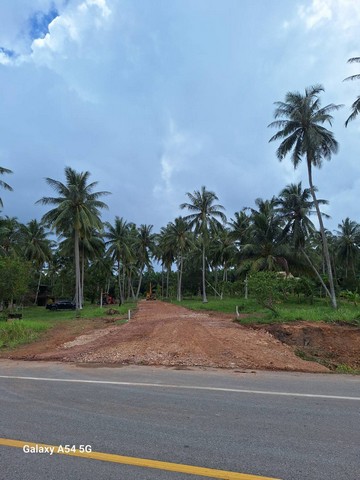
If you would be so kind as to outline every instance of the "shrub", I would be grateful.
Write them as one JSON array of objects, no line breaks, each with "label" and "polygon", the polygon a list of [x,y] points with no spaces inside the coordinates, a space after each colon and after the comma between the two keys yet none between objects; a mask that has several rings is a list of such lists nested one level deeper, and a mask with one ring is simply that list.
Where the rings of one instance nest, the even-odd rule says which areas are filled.
[{"label": "shrub", "polygon": [[282,292],[284,283],[284,280],[278,276],[275,272],[258,272],[251,275],[249,279],[249,288],[250,294],[254,296],[256,300],[261,306],[270,309],[276,316],[278,313],[275,308],[275,303],[282,298]]}]

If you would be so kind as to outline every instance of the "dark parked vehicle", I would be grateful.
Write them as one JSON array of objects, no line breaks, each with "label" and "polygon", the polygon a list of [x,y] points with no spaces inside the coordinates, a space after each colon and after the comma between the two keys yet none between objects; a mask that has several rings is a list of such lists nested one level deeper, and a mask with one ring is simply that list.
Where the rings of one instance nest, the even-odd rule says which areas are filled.
[{"label": "dark parked vehicle", "polygon": [[46,307],[46,309],[53,310],[75,310],[76,308],[76,304],[69,300],[59,300],[59,301],[47,304]]}]

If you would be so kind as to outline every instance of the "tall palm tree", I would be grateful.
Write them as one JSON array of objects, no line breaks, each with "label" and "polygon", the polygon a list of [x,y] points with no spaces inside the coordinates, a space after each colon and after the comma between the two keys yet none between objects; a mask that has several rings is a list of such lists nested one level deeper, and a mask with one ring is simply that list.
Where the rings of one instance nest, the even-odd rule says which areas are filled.
[{"label": "tall palm tree", "polygon": [[[175,262],[176,249],[172,242],[169,242],[168,238],[169,230],[169,225],[165,226],[167,227],[162,227],[157,235],[155,241],[156,245],[154,253],[156,259],[161,262],[162,270],[161,276],[162,282],[161,290],[162,294],[167,299],[169,295],[169,282],[172,264]],[[164,270],[166,270],[166,289],[164,289],[164,280],[163,278]]]},{"label": "tall palm tree", "polygon": [[[225,282],[228,282],[228,271],[231,266],[235,264],[236,258],[238,254],[238,251],[229,228],[222,228],[224,229],[219,229],[214,233],[209,250],[210,256],[210,262],[215,272],[215,286],[214,290],[223,298],[224,292],[224,286]],[[218,275],[218,270],[219,266],[222,270],[222,283],[220,291],[220,295],[217,291]]]},{"label": "tall palm tree", "polygon": [[298,92],[288,92],[285,97],[285,102],[275,102],[276,108],[274,114],[276,120],[269,125],[280,130],[270,138],[270,142],[282,140],[277,150],[277,157],[281,162],[289,153],[295,169],[304,157],[306,161],[310,189],[317,215],[323,243],[323,248],[329,283],[329,289],[332,307],[337,309],[337,304],[329,252],[322,216],[317,199],[313,182],[312,171],[313,167],[321,168],[323,158],[330,160],[332,155],[338,152],[338,144],[333,135],[323,124],[327,123],[331,125],[333,119],[331,112],[339,109],[341,105],[330,104],[321,108],[319,95],[324,89],[320,84],[305,89],[304,95]]},{"label": "tall palm tree", "polygon": [[167,226],[165,233],[164,243],[166,249],[172,251],[177,264],[177,274],[178,278],[177,291],[177,300],[182,301],[182,282],[184,258],[185,254],[192,247],[192,242],[189,223],[185,219],[180,216],[175,219],[174,222],[170,222]]},{"label": "tall palm tree", "polygon": [[[0,180],[0,187],[4,189],[9,191],[13,191],[12,187],[4,181]],[[0,167],[0,175],[13,173],[11,170],[3,167]],[[0,205],[1,209],[3,207],[3,203],[1,197],[0,199]]]},{"label": "tall palm tree", "polygon": [[[348,123],[356,118],[357,116],[360,112],[360,97],[359,95],[353,104],[352,103],[351,109],[352,107],[352,112],[345,122],[345,126],[347,127]],[[344,79],[344,81],[353,80],[359,80],[360,78],[360,74],[356,74],[348,77]],[[348,63],[360,63],[360,57],[353,57],[348,60]]]},{"label": "tall palm tree", "polygon": [[52,256],[52,252],[51,248],[54,243],[47,238],[48,234],[43,223],[39,223],[35,218],[25,225],[21,225],[20,229],[21,233],[21,242],[23,245],[23,254],[27,260],[31,261],[38,272],[38,283],[34,303],[36,306],[38,297],[42,273],[42,271],[44,264],[50,261]]},{"label": "tall palm tree", "polygon": [[[314,203],[311,196],[311,192],[309,188],[302,189],[302,183],[288,185],[280,192],[279,197],[276,203],[276,208],[285,223],[283,231],[283,237],[289,237],[290,242],[294,246],[296,251],[300,251],[307,261],[326,292],[330,294],[318,270],[305,249],[306,240],[317,233],[315,226],[310,219],[310,215],[314,214]],[[318,199],[318,204],[327,204],[327,200]],[[328,217],[323,212],[322,215]]]},{"label": "tall palm tree", "polygon": [[[310,219],[310,215],[316,213],[314,210],[314,203],[312,199],[311,192],[309,188],[302,189],[302,181],[297,184],[288,184],[280,193],[276,205],[277,205],[276,209],[283,220],[285,220],[284,235],[290,235],[295,248],[302,248],[305,246],[306,238],[316,231],[316,229],[313,223]],[[328,204],[328,201],[322,199],[318,199],[318,204],[321,205]],[[322,213],[322,216],[328,217],[326,214]]]},{"label": "tall palm tree", "polygon": [[91,172],[77,172],[69,167],[65,167],[65,174],[66,183],[46,177],[47,184],[51,186],[59,196],[57,197],[43,197],[35,203],[46,205],[55,205],[55,207],[49,211],[43,216],[42,221],[54,228],[57,234],[69,237],[73,235],[74,241],[75,277],[76,277],[75,288],[75,301],[77,310],[82,309],[82,297],[80,263],[80,240],[92,229],[102,230],[102,224],[100,218],[100,210],[104,208],[108,208],[106,204],[98,199],[102,196],[110,193],[108,192],[92,192],[98,182],[87,183]]},{"label": "tall palm tree", "polygon": [[245,242],[249,227],[249,217],[244,208],[243,211],[235,212],[234,217],[236,218],[231,218],[229,223],[230,229],[230,235],[233,240],[238,248],[241,248],[241,245]]},{"label": "tall palm tree", "polygon": [[155,245],[155,234],[151,233],[153,225],[146,225],[142,224],[138,229],[138,233],[136,239],[136,245],[135,247],[136,257],[138,261],[139,275],[138,285],[136,295],[136,299],[139,297],[142,281],[143,274],[145,267],[149,268],[151,264],[151,258]]},{"label": "tall palm tree", "polygon": [[125,299],[125,277],[126,267],[133,259],[133,255],[129,232],[129,224],[122,218],[116,216],[115,221],[113,225],[108,222],[105,223],[107,230],[104,235],[107,240],[105,245],[108,247],[107,254],[117,263],[119,292],[120,298],[120,302],[123,303]]},{"label": "tall palm tree", "polygon": [[[82,300],[84,300],[85,265],[91,260],[95,260],[104,256],[105,245],[101,233],[94,228],[88,228],[82,232],[82,234],[79,239],[80,270],[80,277]],[[71,235],[66,237],[59,245],[59,248],[62,254],[66,257],[72,257],[75,234],[74,230]]]},{"label": "tall palm tree", "polygon": [[280,269],[288,273],[289,269],[288,265],[289,249],[282,234],[283,223],[281,217],[275,208],[276,204],[276,200],[274,196],[271,200],[256,199],[256,203],[258,210],[251,208],[251,215],[249,219],[249,226],[247,236],[247,243],[243,245],[241,252],[241,258],[248,260],[251,265],[251,270],[256,271],[263,270],[267,270],[271,271]]},{"label": "tall palm tree", "polygon": [[348,271],[350,268],[355,278],[355,261],[359,258],[360,248],[360,225],[348,217],[338,225],[339,230],[336,231],[337,235],[336,242],[336,253],[338,258],[345,266],[345,278],[348,278]]},{"label": "tall palm tree", "polygon": [[214,192],[206,190],[206,186],[202,186],[200,190],[194,191],[193,193],[187,192],[186,194],[190,201],[189,203],[182,203],[180,206],[181,209],[186,209],[192,213],[183,218],[188,221],[190,228],[194,228],[195,233],[200,237],[202,245],[202,289],[203,303],[207,303],[206,288],[206,248],[209,238],[209,231],[210,227],[215,228],[222,228],[222,222],[226,223],[226,216],[223,212],[224,208],[222,205],[213,203],[219,199]]}]

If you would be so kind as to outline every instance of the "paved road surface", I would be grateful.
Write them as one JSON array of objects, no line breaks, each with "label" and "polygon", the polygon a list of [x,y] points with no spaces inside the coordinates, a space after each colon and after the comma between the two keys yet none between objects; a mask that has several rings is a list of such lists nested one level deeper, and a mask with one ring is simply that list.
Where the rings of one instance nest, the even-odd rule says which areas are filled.
[{"label": "paved road surface", "polygon": [[[360,378],[352,376],[199,370],[181,371],[153,367],[81,368],[65,364],[0,361],[0,479],[19,480],[69,480],[94,479],[156,480],[198,479],[206,477],[168,471],[163,468],[177,469],[174,463],[290,480],[360,480]],[[157,470],[112,462],[49,454],[25,454],[22,449],[9,446],[11,440],[53,445],[91,445],[93,451],[165,462]]]}]

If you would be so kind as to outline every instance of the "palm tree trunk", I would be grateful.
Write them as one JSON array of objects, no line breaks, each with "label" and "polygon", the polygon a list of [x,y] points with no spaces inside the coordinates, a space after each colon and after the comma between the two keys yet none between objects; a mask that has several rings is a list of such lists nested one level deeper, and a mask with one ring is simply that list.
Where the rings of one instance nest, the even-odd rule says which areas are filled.
[{"label": "palm tree trunk", "polygon": [[166,282],[166,297],[164,298],[168,298],[169,296],[169,282],[170,272],[170,268],[168,267],[167,266]]},{"label": "palm tree trunk", "polygon": [[164,297],[164,264],[162,261],[161,270],[161,296],[163,300]]},{"label": "palm tree trunk", "polygon": [[183,258],[181,254],[180,259],[180,261],[178,273],[178,282],[177,295],[177,299],[180,303],[182,299],[182,280],[183,262]]},{"label": "palm tree trunk", "polygon": [[118,282],[119,290],[120,304],[124,303],[123,302],[123,295],[122,286],[121,271],[121,267],[119,259],[118,262]]},{"label": "palm tree trunk", "polygon": [[84,300],[84,280],[85,266],[85,262],[84,245],[82,249],[81,260],[81,301],[83,304]]},{"label": "palm tree trunk", "polygon": [[80,262],[79,241],[79,233],[77,229],[75,231],[75,265],[75,275],[76,279],[75,292],[75,296],[76,310],[81,310],[82,308],[81,282],[80,273]]},{"label": "palm tree trunk", "polygon": [[38,298],[40,286],[41,279],[42,273],[40,269],[40,272],[38,282],[35,298],[34,303],[34,305],[37,305]]},{"label": "palm tree trunk", "polygon": [[205,246],[205,242],[203,238],[203,242],[202,261],[202,281],[203,299],[203,303],[207,303],[208,302],[206,294],[206,286],[205,269],[206,265]]},{"label": "palm tree trunk", "polygon": [[301,246],[300,250],[303,254],[306,259],[319,280],[327,295],[330,297],[330,293],[323,280],[321,276],[312,262],[310,258],[302,247]]},{"label": "palm tree trunk", "polygon": [[141,287],[143,272],[144,266],[142,266],[140,270],[139,279],[139,281],[136,295],[136,299],[138,299]]},{"label": "palm tree trunk", "polygon": [[323,246],[323,253],[326,264],[327,271],[330,291],[327,288],[326,291],[330,298],[332,306],[335,310],[337,307],[337,303],[335,291],[331,264],[329,252],[328,244],[326,236],[322,217],[316,195],[312,179],[312,163],[310,158],[308,156],[307,160],[308,174],[310,190],[313,198],[314,203],[318,218],[322,240]]}]

